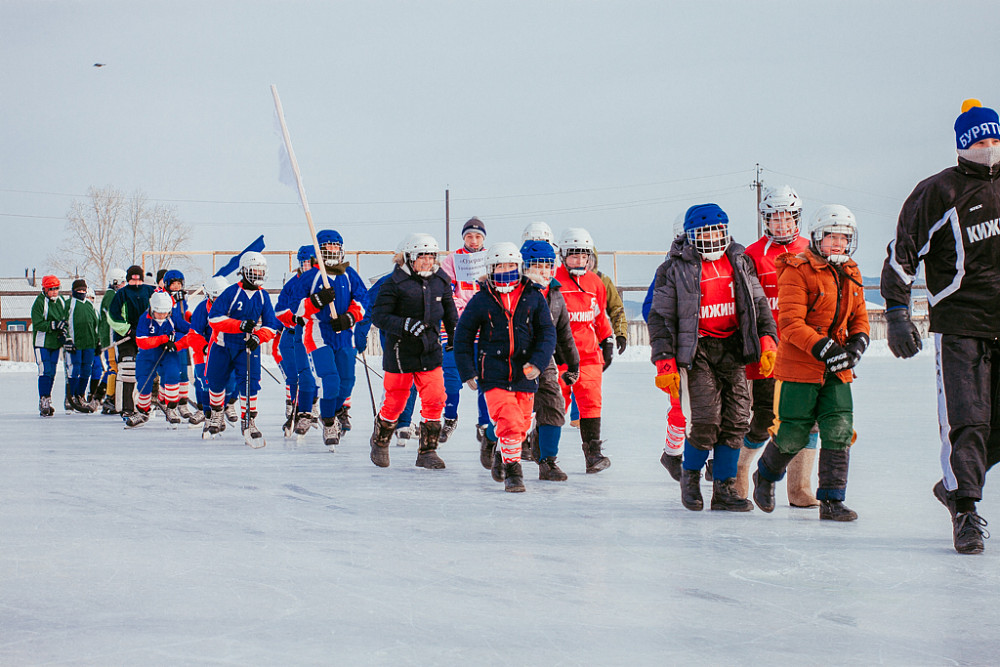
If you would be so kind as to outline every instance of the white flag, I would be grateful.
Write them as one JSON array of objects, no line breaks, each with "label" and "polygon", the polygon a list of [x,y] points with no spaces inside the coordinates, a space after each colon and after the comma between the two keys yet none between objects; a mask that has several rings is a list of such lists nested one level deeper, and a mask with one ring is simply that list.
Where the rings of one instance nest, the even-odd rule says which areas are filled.
[{"label": "white flag", "polygon": [[279,139],[279,149],[278,153],[279,165],[279,181],[284,184],[294,189],[298,188],[293,168],[284,139],[280,121],[276,109],[274,115],[274,131]]}]

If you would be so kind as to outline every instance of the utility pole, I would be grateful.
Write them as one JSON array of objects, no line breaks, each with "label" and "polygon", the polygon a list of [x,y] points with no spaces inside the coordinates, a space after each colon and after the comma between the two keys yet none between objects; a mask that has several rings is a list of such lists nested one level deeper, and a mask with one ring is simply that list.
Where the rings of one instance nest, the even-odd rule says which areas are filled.
[{"label": "utility pole", "polygon": [[450,193],[449,189],[446,189],[445,194],[445,222],[446,230],[445,241],[446,251],[450,251]]},{"label": "utility pole", "polygon": [[756,171],[756,176],[755,180],[750,187],[756,190],[756,196],[757,206],[756,210],[757,228],[757,237],[760,238],[763,234],[763,224],[762,217],[760,213],[760,204],[762,197],[762,188],[763,184],[761,178],[761,168],[758,162],[755,167]]}]

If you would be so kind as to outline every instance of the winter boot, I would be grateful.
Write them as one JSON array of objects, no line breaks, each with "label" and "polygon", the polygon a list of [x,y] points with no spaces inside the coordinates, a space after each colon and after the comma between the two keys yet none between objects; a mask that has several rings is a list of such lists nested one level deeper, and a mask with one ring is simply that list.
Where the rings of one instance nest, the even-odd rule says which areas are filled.
[{"label": "winter boot", "polygon": [[775,495],[774,482],[766,478],[761,476],[758,470],[753,473],[752,477],[754,485],[753,498],[754,503],[763,511],[767,513],[773,512],[775,505]]},{"label": "winter boot", "polygon": [[479,436],[480,448],[480,461],[482,466],[486,469],[491,470],[496,481],[502,481],[504,477],[497,478],[497,474],[494,469],[496,464],[496,456],[500,456],[497,450],[497,440],[490,440],[485,426],[477,426],[477,436]]},{"label": "winter boot", "polygon": [[306,412],[299,412],[297,415],[297,419],[294,428],[295,435],[299,437],[304,437],[313,426],[313,414]]},{"label": "winter boot", "polygon": [[736,512],[748,512],[753,510],[753,503],[745,498],[740,497],[736,491],[735,478],[729,478],[725,480],[713,479],[713,493],[710,506],[711,510],[718,510]]},{"label": "winter boot", "polygon": [[443,424],[439,441],[441,443],[445,443],[457,427],[458,419],[449,419],[445,418]]},{"label": "winter boot", "polygon": [[594,418],[582,418],[580,424],[583,451],[585,455],[587,473],[596,473],[608,468],[611,464],[610,460],[602,454],[600,437],[601,429],[601,417]]},{"label": "winter boot", "polygon": [[737,472],[735,484],[736,493],[742,498],[748,498],[751,469],[758,453],[761,449],[752,449],[744,446],[740,450],[739,458],[737,464]]},{"label": "winter boot", "polygon": [[701,511],[703,508],[703,499],[700,488],[701,471],[682,469],[680,484],[681,488],[681,498],[683,506],[688,509],[694,511]]},{"label": "winter boot", "polygon": [[841,500],[829,499],[819,500],[820,506],[819,515],[821,520],[828,520],[844,522],[855,521],[858,517],[857,513],[845,506]]},{"label": "winter boot", "polygon": [[943,480],[939,480],[934,486],[932,490],[935,497],[949,510],[952,519],[953,521],[958,513],[954,499],[950,498],[948,493],[943,484]]},{"label": "winter boot", "polygon": [[713,465],[714,461],[711,458],[706,461],[705,468],[705,481],[714,481],[713,472]]},{"label": "winter boot", "polygon": [[52,417],[54,414],[54,410],[51,403],[51,396],[42,396],[39,400],[39,411],[41,417]]},{"label": "winter boot", "polygon": [[518,493],[526,491],[523,481],[523,477],[522,468],[520,462],[513,462],[504,464],[505,471],[504,482],[506,492]]},{"label": "winter boot", "polygon": [[502,456],[499,448],[494,448],[492,457],[491,474],[494,481],[499,482],[503,482],[506,475],[506,467],[502,460]]},{"label": "winter boot", "polygon": [[243,425],[242,432],[245,443],[250,447],[256,449],[266,446],[266,441],[262,433],[255,424],[256,412],[250,412],[245,424]]},{"label": "winter boot", "polygon": [[529,432],[526,436],[522,443],[521,450],[521,462],[529,462],[533,461],[531,454],[531,436]]},{"label": "winter boot", "polygon": [[331,452],[335,452],[336,447],[339,443],[341,432],[341,427],[339,419],[336,416],[328,418],[322,418],[323,428],[323,435],[324,443]]},{"label": "winter boot", "polygon": [[989,538],[989,534],[985,529],[987,521],[977,514],[975,510],[965,512],[960,512],[953,518],[954,540],[954,545],[956,552],[964,554],[981,554],[984,550],[984,538]]},{"label": "winter boot", "polygon": [[444,462],[438,455],[436,451],[438,446],[441,429],[441,421],[423,421],[420,425],[420,434],[418,450],[418,455],[415,462],[415,466],[429,469],[443,469],[446,467]]},{"label": "winter boot", "polygon": [[379,467],[389,467],[390,461],[388,446],[391,439],[396,422],[390,422],[385,420],[380,417],[376,417],[374,426],[374,430],[370,440],[371,450],[370,458],[375,465]]},{"label": "winter boot", "polygon": [[349,406],[344,405],[336,411],[335,415],[341,423],[341,432],[346,433],[350,431],[352,427],[349,412]]},{"label": "winter boot", "polygon": [[239,420],[239,416],[237,412],[236,406],[236,402],[234,401],[227,404],[224,409],[225,419],[231,423],[235,423]]},{"label": "winter boot", "polygon": [[125,428],[128,429],[136,428],[145,425],[149,420],[149,412],[138,409],[125,420]]},{"label": "winter boot", "polygon": [[773,512],[775,504],[774,485],[784,478],[786,469],[794,455],[785,453],[779,450],[773,439],[766,444],[757,464],[757,468],[753,475],[754,488],[753,497],[754,503],[763,511],[768,513]]},{"label": "winter boot", "polygon": [[660,461],[661,465],[666,469],[672,478],[676,481],[680,481],[682,473],[682,455],[670,455],[665,451],[661,454]]},{"label": "winter boot", "polygon": [[566,481],[569,477],[558,467],[555,457],[548,457],[538,461],[539,473],[539,480],[548,481]]},{"label": "winter boot", "polygon": [[812,490],[811,477],[818,450],[805,448],[793,457],[787,467],[787,478],[786,487],[789,503],[792,507],[805,508],[819,507],[819,503]]},{"label": "winter boot", "polygon": [[409,425],[395,429],[396,441],[396,445],[404,448],[407,444],[407,441],[413,437],[412,429]]},{"label": "winter boot", "polygon": [[178,408],[175,404],[171,403],[166,406],[165,415],[166,420],[172,429],[176,429],[177,425],[181,423],[181,417]]}]

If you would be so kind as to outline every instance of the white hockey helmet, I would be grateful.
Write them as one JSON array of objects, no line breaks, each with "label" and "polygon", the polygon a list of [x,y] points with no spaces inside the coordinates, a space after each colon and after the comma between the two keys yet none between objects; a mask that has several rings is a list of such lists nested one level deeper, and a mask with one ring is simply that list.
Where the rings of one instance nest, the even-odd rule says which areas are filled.
[{"label": "white hockey helmet", "polygon": [[224,276],[214,276],[205,281],[203,286],[205,294],[209,299],[214,301],[230,284]]},{"label": "white hockey helmet", "polygon": [[[853,214],[846,206],[835,204],[820,206],[812,216],[809,227],[810,233],[810,246],[815,253],[824,257],[832,264],[842,264],[848,261],[857,248],[858,241],[857,224]],[[821,249],[822,240],[829,234],[841,234],[847,237],[847,244],[842,252],[831,254],[825,254]]]},{"label": "white hockey helmet", "polygon": [[[519,249],[511,242],[501,242],[495,244],[488,249],[486,258],[487,282],[497,291],[503,293],[512,291],[520,281],[520,267],[522,259]],[[512,271],[507,271],[497,274],[494,269],[500,264],[512,264],[516,267]]]},{"label": "white hockey helmet", "polygon": [[[798,239],[802,205],[801,200],[794,189],[787,185],[778,187],[770,188],[765,191],[759,206],[759,210],[762,217],[764,234],[775,243],[786,245]],[[794,230],[783,233],[776,233],[770,229],[770,222],[773,216],[784,213],[790,214],[794,221]]]},{"label": "white hockey helmet", "polygon": [[126,274],[123,269],[116,267],[110,269],[107,276],[109,284],[112,289],[116,289],[120,286],[126,283]]},{"label": "white hockey helmet", "polygon": [[149,311],[154,314],[158,313],[162,314],[165,313],[169,314],[172,310],[174,305],[173,299],[165,292],[155,292],[150,296],[149,303]]},{"label": "white hockey helmet", "polygon": [[523,242],[531,240],[545,241],[554,246],[554,235],[549,225],[544,222],[539,221],[529,223],[523,231],[521,241]]},{"label": "white hockey helmet", "polygon": [[240,258],[239,271],[244,280],[254,286],[259,287],[264,283],[267,273],[267,263],[265,258],[261,253],[253,251],[248,251]]},{"label": "white hockey helmet", "polygon": [[[440,248],[437,241],[432,235],[424,233],[415,233],[408,236],[402,245],[401,250],[404,256],[404,260],[411,271],[423,277],[428,277],[434,274],[439,268],[438,256],[440,252]],[[432,255],[434,258],[434,263],[431,269],[427,271],[416,271],[414,264],[420,255]]]},{"label": "white hockey helmet", "polygon": [[[568,228],[563,232],[558,245],[560,256],[564,263],[567,257],[571,255],[582,254],[588,254],[592,260],[595,256],[595,245],[591,236],[587,230],[582,228]],[[566,267],[570,274],[575,275],[581,275],[586,273],[590,260],[581,267],[572,268]]]}]

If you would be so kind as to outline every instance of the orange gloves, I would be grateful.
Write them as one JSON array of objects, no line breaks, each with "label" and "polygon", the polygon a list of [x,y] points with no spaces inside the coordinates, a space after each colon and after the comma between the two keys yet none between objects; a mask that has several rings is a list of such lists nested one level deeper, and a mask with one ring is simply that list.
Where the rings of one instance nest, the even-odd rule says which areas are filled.
[{"label": "orange gloves", "polygon": [[655,379],[655,383],[658,388],[675,398],[679,397],[680,378],[675,359],[662,359],[655,362],[657,370],[657,375]]},{"label": "orange gloves", "polygon": [[762,351],[759,363],[759,373],[765,377],[771,377],[774,370],[776,359],[776,346],[773,339],[769,336],[761,336],[760,341]]}]

